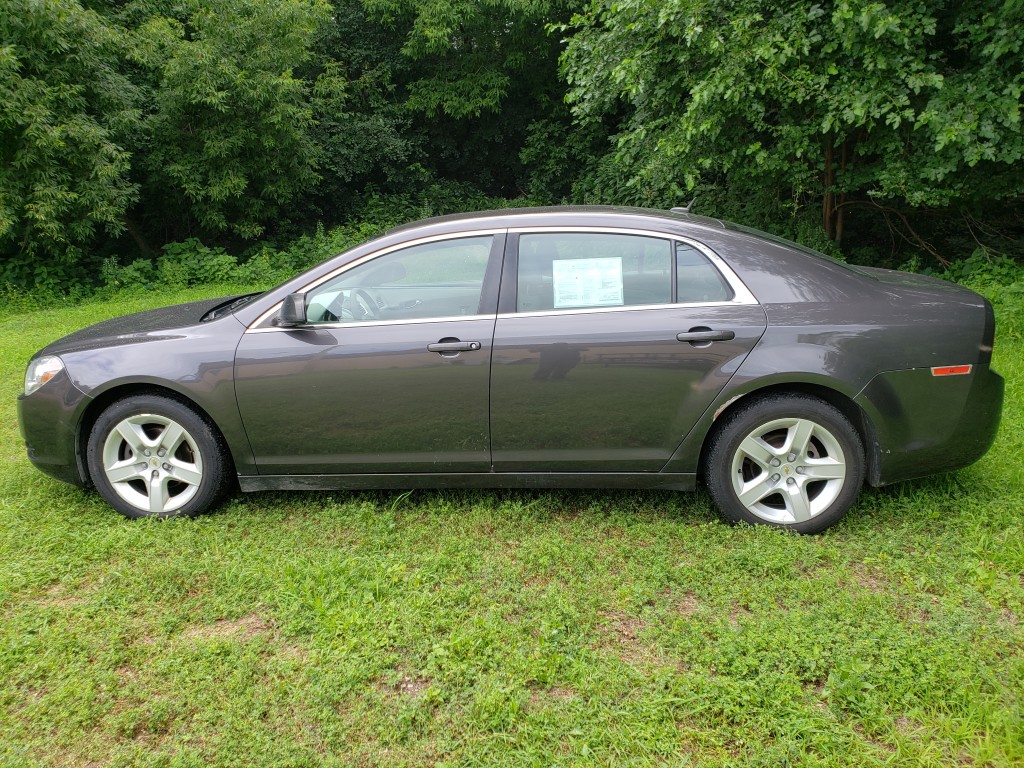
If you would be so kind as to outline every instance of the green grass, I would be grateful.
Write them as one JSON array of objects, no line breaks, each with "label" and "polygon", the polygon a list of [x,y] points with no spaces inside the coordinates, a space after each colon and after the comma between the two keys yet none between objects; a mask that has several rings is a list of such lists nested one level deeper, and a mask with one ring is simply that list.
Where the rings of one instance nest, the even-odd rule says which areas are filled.
[{"label": "green grass", "polygon": [[611,492],[448,492],[237,495],[218,513],[195,520],[127,522],[94,495],[50,480],[29,465],[18,437],[14,406],[28,356],[52,338],[112,315],[209,294],[195,290],[7,316],[0,326],[0,766],[367,766],[371,765],[1020,766],[1024,760],[1024,500],[1021,345],[998,344],[996,366],[1008,378],[1008,401],[998,443],[982,462],[961,472],[866,493],[844,523],[818,538],[719,524],[705,495]]}]

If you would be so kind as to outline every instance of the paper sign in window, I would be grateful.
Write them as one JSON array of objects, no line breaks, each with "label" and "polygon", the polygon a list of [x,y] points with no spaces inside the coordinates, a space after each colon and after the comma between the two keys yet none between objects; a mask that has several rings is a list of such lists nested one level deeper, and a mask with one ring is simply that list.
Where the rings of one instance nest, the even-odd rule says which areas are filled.
[{"label": "paper sign in window", "polygon": [[620,306],[624,304],[623,291],[622,262],[621,257],[555,260],[552,265],[552,275],[554,295],[553,302],[554,308],[580,307]]}]

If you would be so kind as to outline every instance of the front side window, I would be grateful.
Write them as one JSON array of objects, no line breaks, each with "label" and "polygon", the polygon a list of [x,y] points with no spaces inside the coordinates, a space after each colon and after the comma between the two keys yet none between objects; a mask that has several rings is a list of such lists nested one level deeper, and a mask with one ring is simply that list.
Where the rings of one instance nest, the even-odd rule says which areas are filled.
[{"label": "front side window", "polygon": [[441,318],[478,314],[485,274],[494,238],[489,235],[433,242],[394,251],[355,267],[310,291],[306,297],[307,321],[311,323],[355,323],[389,320]]},{"label": "front side window", "polygon": [[594,308],[669,303],[672,299],[672,253],[670,241],[646,236],[594,233],[529,233],[519,237],[517,311],[522,312],[582,308]]}]

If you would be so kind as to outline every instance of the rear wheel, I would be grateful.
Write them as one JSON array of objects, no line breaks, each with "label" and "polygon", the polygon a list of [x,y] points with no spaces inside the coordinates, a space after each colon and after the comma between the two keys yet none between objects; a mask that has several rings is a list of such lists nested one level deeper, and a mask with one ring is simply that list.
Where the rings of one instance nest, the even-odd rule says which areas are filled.
[{"label": "rear wheel", "polygon": [[101,414],[90,433],[87,452],[87,459],[92,480],[99,492],[110,505],[129,518],[190,516],[209,511],[227,490],[229,460],[223,442],[210,424],[189,407],[176,400],[161,395],[137,395],[115,402]]},{"label": "rear wheel", "polygon": [[854,503],[864,479],[864,451],[859,435],[847,418],[830,404],[810,396],[794,394],[774,394],[755,399],[726,415],[710,440],[704,470],[705,481],[714,500],[725,518],[731,521],[770,525],[806,533],[817,533],[836,523]]}]

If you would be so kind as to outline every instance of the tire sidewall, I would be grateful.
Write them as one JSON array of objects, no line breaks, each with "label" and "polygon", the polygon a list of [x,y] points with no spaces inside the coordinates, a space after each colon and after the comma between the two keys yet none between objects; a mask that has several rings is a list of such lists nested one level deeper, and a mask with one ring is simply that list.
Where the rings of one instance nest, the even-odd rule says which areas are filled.
[{"label": "tire sidewall", "polygon": [[[855,502],[863,483],[865,468],[864,450],[860,436],[847,418],[835,407],[815,397],[795,394],[774,394],[758,398],[727,414],[711,438],[704,469],[705,483],[723,517],[730,522],[772,526],[801,533],[818,533],[837,523]],[[734,456],[743,440],[761,425],[780,418],[798,418],[813,421],[831,432],[843,451],[847,469],[845,482],[838,496],[825,511],[802,523],[779,523],[763,519],[746,508],[739,500],[733,488],[731,473]]]},{"label": "tire sidewall", "polygon": [[[93,425],[87,443],[86,460],[92,482],[102,497],[121,514],[129,518],[162,517],[189,517],[208,511],[220,498],[226,488],[226,451],[215,429],[191,408],[175,399],[159,395],[134,395],[116,402],[104,410]],[[107,479],[103,464],[103,446],[114,426],[126,418],[142,414],[152,414],[169,418],[183,427],[193,440],[202,458],[203,474],[196,495],[180,508],[169,512],[155,514],[135,507],[120,497]]]}]

